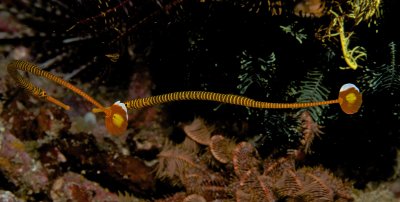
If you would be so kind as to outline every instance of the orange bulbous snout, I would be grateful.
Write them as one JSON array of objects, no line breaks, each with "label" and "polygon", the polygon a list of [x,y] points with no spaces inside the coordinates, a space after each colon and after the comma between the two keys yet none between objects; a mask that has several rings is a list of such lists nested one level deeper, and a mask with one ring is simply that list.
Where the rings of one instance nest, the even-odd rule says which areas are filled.
[{"label": "orange bulbous snout", "polygon": [[353,84],[349,83],[342,86],[339,93],[339,98],[338,98],[341,109],[347,114],[353,114],[359,111],[360,108],[362,103],[362,95],[359,89]]},{"label": "orange bulbous snout", "polygon": [[118,101],[111,106],[107,108],[106,109],[105,125],[109,133],[116,136],[121,135],[127,130],[128,120],[127,108],[124,103],[122,103]]}]

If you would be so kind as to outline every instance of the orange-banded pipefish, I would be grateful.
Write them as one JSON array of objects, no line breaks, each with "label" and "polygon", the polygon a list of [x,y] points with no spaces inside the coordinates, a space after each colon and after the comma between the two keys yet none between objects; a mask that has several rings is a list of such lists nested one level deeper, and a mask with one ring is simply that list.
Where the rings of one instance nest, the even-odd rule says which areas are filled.
[{"label": "orange-banded pipefish", "polygon": [[[324,105],[335,104],[339,104],[343,112],[347,114],[354,114],[360,109],[362,102],[362,95],[359,89],[353,84],[349,83],[344,85],[340,89],[339,94],[337,99],[333,100],[315,102],[293,103],[274,103],[258,101],[242,96],[230,94],[224,94],[212,92],[196,91],[186,91],[169,93],[145,98],[140,98],[125,102],[126,103],[117,103],[110,107],[113,108],[116,104],[125,109],[139,109],[160,104],[176,101],[193,100],[212,101],[229,104],[237,105],[254,108],[284,109],[291,108],[303,108]],[[117,117],[113,117],[113,121],[116,126],[117,124],[123,115],[118,115]],[[93,111],[99,111],[96,107]]]},{"label": "orange-banded pipefish", "polygon": [[[297,108],[303,108],[324,105],[335,104],[339,104],[342,110],[347,114],[353,114],[357,112],[361,106],[362,102],[362,95],[357,87],[353,84],[348,83],[342,86],[339,92],[339,95],[337,99],[333,100],[314,102],[294,103],[274,103],[258,101],[246,97],[230,94],[224,94],[211,92],[197,91],[186,91],[169,93],[145,98],[140,98],[125,102],[124,105],[128,109],[139,109],[160,104],[176,101],[193,100],[212,101],[254,108],[267,108],[274,109]],[[100,109],[94,109],[94,111],[98,111]]]},{"label": "orange-banded pipefish", "polygon": [[46,91],[34,85],[28,80],[21,75],[18,70],[30,73],[40,77],[46,78],[67,88],[78,94],[97,107],[95,112],[104,112],[106,125],[108,132],[113,135],[119,135],[126,131],[127,127],[127,109],[118,104],[118,102],[110,107],[105,108],[98,102],[93,98],[80,89],[76,87],[70,83],[66,81],[61,78],[41,69],[36,65],[26,61],[15,60],[8,64],[7,69],[12,78],[18,83],[18,85],[36,97],[44,99],[57,105],[65,109],[65,110],[69,110],[70,106],[67,105],[53,97],[48,95]]},{"label": "orange-banded pipefish", "polygon": [[23,88],[39,98],[43,98],[67,110],[71,107],[50,96],[42,89],[35,86],[19,74],[18,70],[28,72],[38,76],[46,78],[68,88],[84,98],[96,106],[93,110],[94,113],[102,112],[105,113],[105,124],[109,133],[113,135],[119,135],[125,132],[127,128],[128,115],[127,114],[128,109],[137,109],[175,101],[193,100],[212,101],[255,108],[269,108],[273,109],[296,108],[302,108],[332,104],[339,104],[344,112],[348,114],[353,114],[358,111],[362,103],[362,96],[358,88],[352,84],[344,84],[340,90],[338,98],[334,100],[315,102],[293,103],[274,103],[258,101],[242,96],[210,92],[198,91],[190,91],[176,92],[144,98],[139,98],[123,103],[119,101],[115,102],[112,106],[106,108],[86,93],[64,80],[52,74],[41,69],[37,66],[28,62],[22,61],[13,61],[8,66],[8,71],[13,79]]}]

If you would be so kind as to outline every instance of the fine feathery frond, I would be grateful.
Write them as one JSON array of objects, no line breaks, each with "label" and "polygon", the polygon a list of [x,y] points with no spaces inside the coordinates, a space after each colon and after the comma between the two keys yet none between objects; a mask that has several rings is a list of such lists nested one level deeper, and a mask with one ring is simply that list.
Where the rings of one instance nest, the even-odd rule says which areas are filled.
[{"label": "fine feathery frond", "polygon": [[215,135],[211,137],[210,149],[211,153],[215,159],[216,159],[220,162],[225,164],[226,163],[230,162],[232,159],[232,153],[235,147],[236,146],[234,141],[225,137],[221,135]]},{"label": "fine feathery frond", "polygon": [[370,93],[380,93],[388,95],[398,95],[400,88],[400,66],[397,61],[396,54],[396,43],[392,42],[389,44],[390,52],[390,64],[384,64],[380,66],[373,70],[369,70],[370,74],[366,77],[369,84]]},{"label": "fine feathery frond", "polygon": [[258,153],[256,149],[250,143],[246,142],[240,142],[235,148],[233,151],[233,157],[232,159],[233,163],[234,171],[237,176],[241,176],[248,171],[254,167],[256,167],[260,163],[258,157]]},{"label": "fine feathery frond", "polygon": [[246,52],[244,51],[241,56],[241,73],[238,77],[240,83],[237,87],[241,95],[245,94],[249,87],[253,85],[257,85],[257,87],[261,87],[265,89],[269,89],[269,81],[271,77],[277,68],[275,63],[276,59],[275,54],[272,52],[267,59],[256,57],[251,56]]},{"label": "fine feathery frond", "polygon": [[211,134],[213,131],[214,130],[212,126],[207,126],[205,122],[202,118],[195,118],[190,124],[186,124],[182,127],[186,135],[196,142],[203,145],[209,145],[211,140]]},{"label": "fine feathery frond", "polygon": [[[324,76],[322,72],[317,70],[314,70],[307,73],[305,80],[301,81],[301,85],[298,93],[299,95],[297,99],[297,102],[309,102],[325,100],[327,99],[330,92],[323,84],[324,80]],[[315,107],[304,109],[299,110],[299,114],[303,112],[305,110],[309,111],[310,114],[314,121],[318,123],[321,123],[320,117],[325,107],[326,106],[318,106],[316,107]]]},{"label": "fine feathery frond", "polygon": [[158,154],[159,164],[158,163],[156,174],[158,178],[163,179],[167,178],[172,179],[176,177],[182,178],[185,174],[188,169],[191,168],[202,170],[202,168],[196,162],[196,155],[179,147],[175,147],[170,143],[165,145],[163,150]]}]

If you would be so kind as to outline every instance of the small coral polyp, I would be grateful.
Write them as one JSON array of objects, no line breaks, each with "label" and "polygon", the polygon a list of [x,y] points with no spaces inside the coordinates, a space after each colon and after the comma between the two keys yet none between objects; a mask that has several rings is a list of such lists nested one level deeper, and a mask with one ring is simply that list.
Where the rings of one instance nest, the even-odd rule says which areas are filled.
[{"label": "small coral polyp", "polygon": [[18,84],[21,87],[33,95],[39,98],[43,98],[67,110],[71,107],[48,95],[46,91],[34,85],[19,74],[18,70],[28,72],[38,76],[43,77],[61,85],[71,90],[84,98],[96,106],[92,111],[96,113],[101,112],[105,113],[105,124],[109,133],[113,135],[121,135],[127,130],[128,120],[127,109],[137,109],[175,101],[193,100],[212,101],[228,104],[238,105],[246,107],[259,108],[279,109],[296,108],[302,108],[339,103],[343,111],[347,114],[353,114],[358,111],[362,103],[362,97],[360,92],[354,84],[345,84],[340,90],[338,99],[325,101],[313,102],[289,103],[274,103],[257,101],[249,98],[237,95],[200,91],[188,91],[176,92],[144,98],[140,98],[128,101],[123,103],[119,101],[115,102],[112,106],[106,108],[85,92],[68,82],[48,72],[41,69],[36,65],[29,62],[16,60],[11,62],[7,68],[10,75]]}]

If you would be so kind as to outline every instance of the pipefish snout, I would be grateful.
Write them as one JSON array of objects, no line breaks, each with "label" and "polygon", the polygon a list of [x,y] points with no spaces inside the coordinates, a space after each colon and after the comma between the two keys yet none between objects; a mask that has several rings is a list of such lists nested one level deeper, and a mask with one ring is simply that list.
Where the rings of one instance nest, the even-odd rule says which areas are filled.
[{"label": "pipefish snout", "polygon": [[70,83],[46,71],[41,69],[36,65],[26,61],[15,60],[8,64],[7,69],[12,78],[17,82],[19,86],[38,98],[43,98],[67,110],[71,107],[48,95],[46,91],[34,85],[20,74],[17,70],[28,72],[37,76],[48,79],[65,87],[71,90],[84,98],[95,106],[93,113],[103,112],[105,115],[105,125],[109,133],[113,135],[121,135],[127,130],[128,122],[128,109],[139,109],[160,104],[178,101],[190,100],[211,101],[254,108],[282,109],[293,108],[303,108],[324,105],[334,104],[338,103],[345,114],[353,114],[357,112],[361,106],[362,102],[362,96],[358,88],[353,84],[346,84],[341,87],[338,98],[333,100],[314,102],[292,103],[274,103],[258,101],[243,96],[201,91],[186,91],[169,93],[145,98],[140,98],[128,101],[123,103],[119,101],[115,102],[111,107],[104,107],[93,98],[83,91]]}]

